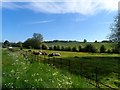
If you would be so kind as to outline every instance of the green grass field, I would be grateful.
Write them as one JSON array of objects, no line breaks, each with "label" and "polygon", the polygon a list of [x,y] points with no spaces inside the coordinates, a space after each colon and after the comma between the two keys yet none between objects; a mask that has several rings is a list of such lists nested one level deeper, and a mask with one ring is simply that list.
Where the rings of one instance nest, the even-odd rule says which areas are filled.
[{"label": "green grass field", "polygon": [[22,57],[19,52],[11,52],[4,50],[2,56],[3,56],[2,69],[3,69],[2,72],[3,77],[2,80],[2,87],[5,88],[95,88],[95,87],[87,82],[84,78],[80,78],[79,76],[73,74],[72,76],[69,72],[67,72],[63,71],[56,68],[52,66],[49,66],[49,64],[46,64],[35,62],[31,64],[28,62],[25,61],[28,60]]},{"label": "green grass field", "polygon": [[[97,66],[98,70],[98,80],[106,85],[107,85],[113,88],[119,88],[120,86],[119,67],[120,63],[119,62],[120,58],[120,54],[108,54],[92,53],[74,52],[58,51],[44,50],[45,52],[50,53],[57,52],[61,54],[61,56],[52,58],[45,56],[45,59],[44,58],[44,56],[39,56],[39,61],[35,61],[35,57],[34,57],[30,54],[28,54],[28,57],[26,62],[26,60],[22,55],[21,57],[20,51],[15,52],[11,52],[6,50],[3,50],[3,55],[2,53],[3,59],[3,64],[2,62],[3,72],[3,87],[8,87],[25,88],[29,87],[27,88],[95,88],[95,86],[89,83],[88,79],[85,77],[90,77],[91,79],[95,79],[95,69]],[[69,71],[67,66],[69,61],[71,62],[71,70]],[[60,68],[60,63],[62,59],[62,64],[65,66]],[[53,64],[53,58],[56,63],[54,63],[54,66],[50,66]],[[31,60],[33,61],[34,62],[30,64],[28,61]],[[101,85],[99,86],[102,88],[106,88],[105,86]],[[46,60],[44,65],[42,62],[42,60]],[[90,81],[94,84],[96,83],[94,81]],[[82,68],[80,65],[82,62]],[[34,77],[31,78],[32,74]],[[27,51],[28,51],[28,49],[24,49]]]},{"label": "green grass field", "polygon": [[107,50],[112,48],[113,46],[114,48],[114,43],[99,43],[89,42],[85,43],[77,42],[69,42],[65,43],[61,42],[55,42],[51,43],[45,43],[49,46],[56,45],[66,46],[75,47],[73,46],[77,47],[81,45],[83,47],[84,47],[88,44],[92,44],[94,46],[99,50],[99,48],[102,46],[100,45],[105,45],[105,46]]}]

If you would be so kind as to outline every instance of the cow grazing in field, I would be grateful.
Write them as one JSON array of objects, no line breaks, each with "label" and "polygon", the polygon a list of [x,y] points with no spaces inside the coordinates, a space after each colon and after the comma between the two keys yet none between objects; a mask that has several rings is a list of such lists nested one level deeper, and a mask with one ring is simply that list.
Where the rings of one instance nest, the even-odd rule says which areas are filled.
[{"label": "cow grazing in field", "polygon": [[60,56],[60,53],[53,53],[48,55],[50,57],[56,56]]},{"label": "cow grazing in field", "polygon": [[28,52],[31,52],[33,50],[28,50]]},{"label": "cow grazing in field", "polygon": [[54,56],[60,56],[60,53],[53,53]]},{"label": "cow grazing in field", "polygon": [[47,52],[42,52],[41,51],[42,55],[47,55]]},{"label": "cow grazing in field", "polygon": [[13,47],[8,47],[8,50],[12,51],[13,49]]},{"label": "cow grazing in field", "polygon": [[35,55],[39,55],[41,53],[33,51],[34,56]]}]

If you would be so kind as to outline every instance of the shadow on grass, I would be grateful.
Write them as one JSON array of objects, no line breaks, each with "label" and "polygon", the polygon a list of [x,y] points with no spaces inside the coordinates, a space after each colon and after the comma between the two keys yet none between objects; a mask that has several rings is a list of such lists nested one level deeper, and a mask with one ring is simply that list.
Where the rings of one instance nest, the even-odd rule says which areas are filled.
[{"label": "shadow on grass", "polygon": [[75,57],[59,58],[54,57],[52,58],[47,58],[43,60],[44,63],[48,63],[53,65],[57,68],[61,69],[62,70],[66,70],[73,74],[80,75],[90,78],[94,80],[96,79],[96,72],[97,74],[97,78],[100,80],[104,78],[104,77],[108,77],[111,73],[116,73],[119,79],[120,70],[119,72],[120,62],[120,57]]}]

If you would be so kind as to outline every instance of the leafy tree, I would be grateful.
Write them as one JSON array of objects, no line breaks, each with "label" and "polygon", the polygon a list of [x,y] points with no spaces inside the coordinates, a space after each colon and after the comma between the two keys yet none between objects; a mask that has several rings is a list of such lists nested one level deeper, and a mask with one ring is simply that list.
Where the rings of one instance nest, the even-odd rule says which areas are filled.
[{"label": "leafy tree", "polygon": [[80,45],[78,48],[79,52],[82,51],[82,47]]},{"label": "leafy tree", "polygon": [[104,45],[103,44],[100,48],[100,53],[105,53],[106,51],[106,49]]},{"label": "leafy tree", "polygon": [[63,46],[61,46],[61,50],[64,51],[65,49],[65,47]]},{"label": "leafy tree", "polygon": [[48,44],[43,43],[42,45],[42,49],[46,50],[50,48],[46,45]]},{"label": "leafy tree", "polygon": [[83,42],[86,43],[87,41],[85,38]]},{"label": "leafy tree", "polygon": [[89,44],[85,46],[84,51],[86,52],[90,52],[94,53],[98,51],[97,50],[93,45]]},{"label": "leafy tree", "polygon": [[57,50],[57,46],[56,45],[52,48],[55,50]]},{"label": "leafy tree", "polygon": [[78,47],[74,47],[73,46],[72,51],[76,51],[74,52],[78,51],[77,48]]},{"label": "leafy tree", "polygon": [[6,47],[10,46],[10,42],[7,40],[5,40],[4,45],[4,47]]},{"label": "leafy tree", "polygon": [[43,38],[43,36],[42,35],[38,33],[34,33],[32,38],[28,38],[23,44],[23,45],[25,48],[29,48],[29,46],[30,46],[35,49],[39,49],[40,48],[40,44],[42,44]]},{"label": "leafy tree", "polygon": [[95,40],[95,43],[97,43],[97,40]]},{"label": "leafy tree", "polygon": [[43,41],[43,37],[42,34],[38,33],[34,33],[33,35],[33,39],[38,40],[36,41],[42,42]]},{"label": "leafy tree", "polygon": [[59,45],[57,45],[56,48],[56,50],[61,50],[61,46]]},{"label": "leafy tree", "polygon": [[16,43],[17,45],[17,47],[22,47],[23,46],[22,42],[18,41],[20,42]]},{"label": "leafy tree", "polygon": [[64,48],[64,51],[72,51],[72,48],[69,46],[68,46]]},{"label": "leafy tree", "polygon": [[109,38],[111,40],[113,40],[111,41],[117,43],[114,49],[115,50],[117,51],[114,51],[120,53],[120,12],[117,17],[114,19],[114,23],[110,25],[112,26],[110,27],[111,31],[111,34]]}]

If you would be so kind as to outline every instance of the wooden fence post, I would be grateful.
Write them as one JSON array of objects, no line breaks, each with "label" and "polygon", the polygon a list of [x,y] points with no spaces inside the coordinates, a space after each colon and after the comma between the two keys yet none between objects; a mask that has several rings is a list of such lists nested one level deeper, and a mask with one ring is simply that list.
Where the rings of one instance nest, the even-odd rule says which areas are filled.
[{"label": "wooden fence post", "polygon": [[83,66],[81,62],[80,63],[80,75],[82,75],[82,66]]},{"label": "wooden fence post", "polygon": [[53,67],[55,63],[54,58],[53,56]]},{"label": "wooden fence post", "polygon": [[95,74],[96,84],[96,88],[99,88],[98,77],[98,68],[96,66],[95,70]]},{"label": "wooden fence post", "polygon": [[68,67],[69,73],[71,70],[71,64],[69,59],[68,61]]},{"label": "wooden fence post", "polygon": [[62,58],[60,58],[60,68],[62,68]]}]

